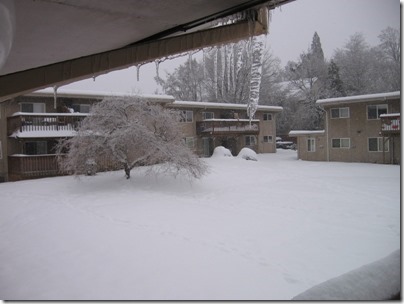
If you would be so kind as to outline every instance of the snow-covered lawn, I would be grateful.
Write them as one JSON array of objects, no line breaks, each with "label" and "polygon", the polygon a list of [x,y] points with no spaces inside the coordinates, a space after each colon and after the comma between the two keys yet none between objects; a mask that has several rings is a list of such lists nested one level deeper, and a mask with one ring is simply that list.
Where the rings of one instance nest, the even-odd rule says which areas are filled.
[{"label": "snow-covered lawn", "polygon": [[131,180],[126,180],[123,172],[104,173],[78,180],[69,176],[0,184],[0,298],[24,300],[32,299],[100,299],[206,300],[257,299],[274,300],[289,299],[315,285],[386,256],[400,247],[400,166],[351,163],[306,162],[296,160],[296,152],[279,150],[277,154],[258,154],[258,161],[249,161],[235,157],[213,157],[205,160],[210,167],[210,174],[192,183],[179,177],[143,175],[141,170],[134,170]]}]

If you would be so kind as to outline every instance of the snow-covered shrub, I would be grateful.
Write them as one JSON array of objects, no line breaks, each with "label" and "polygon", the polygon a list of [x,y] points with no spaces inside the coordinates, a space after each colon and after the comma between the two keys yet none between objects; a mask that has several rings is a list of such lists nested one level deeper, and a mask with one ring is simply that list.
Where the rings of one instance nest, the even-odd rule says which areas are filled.
[{"label": "snow-covered shrub", "polygon": [[215,148],[213,152],[212,157],[232,157],[232,154],[230,150],[222,146],[219,146]]},{"label": "snow-covered shrub", "polygon": [[251,160],[256,161],[258,160],[257,155],[255,151],[249,148],[243,148],[239,153],[237,156],[238,157],[247,160]]}]

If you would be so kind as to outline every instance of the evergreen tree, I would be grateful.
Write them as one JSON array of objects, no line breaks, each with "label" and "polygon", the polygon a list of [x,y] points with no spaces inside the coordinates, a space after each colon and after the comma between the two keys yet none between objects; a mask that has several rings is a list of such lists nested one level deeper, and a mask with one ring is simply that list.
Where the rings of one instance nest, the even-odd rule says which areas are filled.
[{"label": "evergreen tree", "polygon": [[339,97],[346,96],[343,86],[343,83],[340,77],[339,70],[339,69],[336,63],[332,60],[331,61],[328,67],[328,74],[326,86],[326,92],[325,94],[327,98],[335,97]]}]

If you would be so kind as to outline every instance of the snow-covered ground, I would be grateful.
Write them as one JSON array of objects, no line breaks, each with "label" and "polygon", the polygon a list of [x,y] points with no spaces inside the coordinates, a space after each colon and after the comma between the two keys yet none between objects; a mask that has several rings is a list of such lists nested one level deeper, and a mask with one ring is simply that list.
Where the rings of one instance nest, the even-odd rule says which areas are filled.
[{"label": "snow-covered ground", "polygon": [[134,170],[130,180],[126,180],[123,172],[104,173],[78,180],[69,176],[0,184],[0,298],[11,300],[58,299],[65,300],[83,299],[104,300],[111,299],[168,300],[210,300],[254,299],[274,300],[289,299],[315,285],[382,258],[400,248],[400,166],[353,163],[299,162],[294,151],[278,150],[277,154],[258,154],[258,161],[249,161],[235,157],[213,157],[205,160],[210,167],[210,174],[192,183],[179,177],[143,175],[142,169]]}]

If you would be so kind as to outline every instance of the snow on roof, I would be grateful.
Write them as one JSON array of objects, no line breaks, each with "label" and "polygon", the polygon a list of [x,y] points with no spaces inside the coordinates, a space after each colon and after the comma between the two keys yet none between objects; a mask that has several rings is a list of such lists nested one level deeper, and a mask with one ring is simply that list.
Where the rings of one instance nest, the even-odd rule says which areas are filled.
[{"label": "snow on roof", "polygon": [[400,113],[391,113],[387,114],[381,114],[380,116],[381,118],[386,117],[395,117],[400,116]]},{"label": "snow on roof", "polygon": [[[68,89],[58,88],[57,91],[57,97],[71,97],[94,98],[102,98],[110,96],[122,97],[129,96],[136,96],[148,99],[156,99],[167,100],[167,102],[174,101],[174,97],[169,95],[145,94],[139,94],[116,92],[96,91],[76,90],[72,90]],[[35,91],[25,95],[29,96],[54,96],[54,92],[53,88],[47,88],[41,90]]]},{"label": "snow on roof", "polygon": [[293,130],[289,132],[289,136],[293,137],[297,136],[312,135],[323,135],[325,132],[325,130]]},{"label": "snow on roof", "polygon": [[[178,107],[204,108],[217,109],[239,109],[246,110],[247,104],[224,103],[210,102],[185,101],[174,101],[171,105]],[[283,110],[283,108],[279,106],[275,106],[259,105],[257,110],[260,111],[272,111],[279,112]]]},{"label": "snow on roof", "polygon": [[77,132],[73,130],[36,130],[32,131],[16,131],[12,134],[9,136],[12,138],[56,138],[71,137],[76,136]]},{"label": "snow on roof", "polygon": [[401,94],[400,90],[393,92],[381,93],[373,94],[359,95],[333,98],[321,99],[317,100],[316,103],[322,105],[329,105],[343,103],[350,103],[363,102],[383,100],[400,98]]}]

